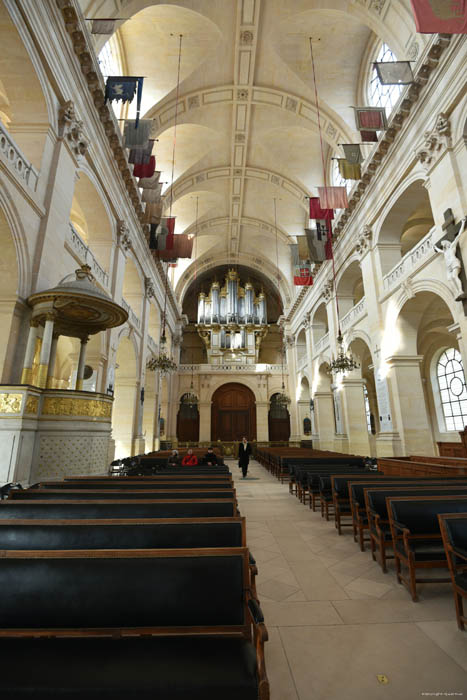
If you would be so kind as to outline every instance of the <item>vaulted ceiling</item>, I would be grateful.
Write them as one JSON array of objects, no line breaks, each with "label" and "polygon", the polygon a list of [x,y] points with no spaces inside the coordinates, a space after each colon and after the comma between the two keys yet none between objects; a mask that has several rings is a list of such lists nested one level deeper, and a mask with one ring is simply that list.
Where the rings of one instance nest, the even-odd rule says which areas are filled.
[{"label": "vaulted ceiling", "polygon": [[[171,181],[178,59],[179,35],[183,35],[182,44],[173,190],[173,214],[177,215],[176,232],[197,231],[195,250],[198,268],[205,261],[248,264],[252,261],[278,286],[285,307],[293,294],[290,284],[291,260],[288,246],[302,230],[307,220],[306,194],[314,194],[323,181],[323,159],[326,172],[339,143],[359,141],[351,106],[361,104],[374,50],[380,41],[386,41],[399,58],[405,58],[415,30],[408,0],[169,0],[163,3],[144,0],[80,0],[84,16],[130,18],[118,24],[117,41],[123,73],[130,75],[144,75],[143,116],[154,119],[154,132],[158,139],[154,150],[164,181]],[[173,281],[180,296],[189,286],[196,263],[188,260],[180,262]],[[311,36],[318,84],[322,143],[321,149],[310,50]],[[100,51],[106,39],[96,37],[96,52]],[[276,202],[278,241],[276,248],[274,198]],[[167,183],[165,195],[168,202],[171,190]],[[196,205],[200,214],[196,223]]]}]

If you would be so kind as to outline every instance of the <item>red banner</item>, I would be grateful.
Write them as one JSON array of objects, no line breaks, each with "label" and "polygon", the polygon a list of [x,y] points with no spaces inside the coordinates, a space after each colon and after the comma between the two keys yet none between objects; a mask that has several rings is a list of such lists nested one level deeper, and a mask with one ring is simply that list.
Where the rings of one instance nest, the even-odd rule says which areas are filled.
[{"label": "red banner", "polygon": [[321,208],[320,201],[319,197],[309,197],[310,207],[310,212],[309,219],[324,219],[328,220],[334,218],[334,213],[333,209],[325,209]]},{"label": "red banner", "polygon": [[438,33],[451,34],[467,34],[467,0],[411,0],[412,7],[415,19],[416,28],[419,33],[425,33],[434,34]]},{"label": "red banner", "polygon": [[311,275],[311,270],[309,265],[302,262],[301,264],[295,267],[294,274],[294,285],[299,286],[313,286],[313,279]]}]

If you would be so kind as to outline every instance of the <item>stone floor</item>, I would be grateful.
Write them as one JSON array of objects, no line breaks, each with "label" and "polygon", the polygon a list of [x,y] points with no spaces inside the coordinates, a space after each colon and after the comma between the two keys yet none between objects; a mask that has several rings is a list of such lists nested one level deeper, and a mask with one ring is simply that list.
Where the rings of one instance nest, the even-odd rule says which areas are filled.
[{"label": "stone floor", "polygon": [[[243,480],[235,462],[231,461],[241,513],[246,517],[248,544],[258,564],[258,593],[269,633],[266,658],[272,700],[363,700],[410,700],[421,697],[467,697],[467,633],[458,632],[450,584],[420,584],[420,602],[413,604],[406,589],[397,584],[391,562],[388,574],[383,574],[368,552],[361,553],[348,530],[339,538],[332,522],[327,522],[288,493],[288,484],[282,485],[255,461],[251,462],[247,479]],[[378,676],[386,676],[387,683],[379,681]]]}]

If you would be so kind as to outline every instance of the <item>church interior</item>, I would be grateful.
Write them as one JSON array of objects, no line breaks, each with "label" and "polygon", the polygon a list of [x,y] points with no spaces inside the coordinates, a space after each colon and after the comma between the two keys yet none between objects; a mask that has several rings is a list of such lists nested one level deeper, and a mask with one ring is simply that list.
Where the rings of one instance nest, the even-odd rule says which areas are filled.
[{"label": "church interior", "polygon": [[0,8],[0,396],[0,646],[3,665],[0,693],[2,698],[297,700],[402,700],[467,693],[467,2],[456,0],[0,0]]}]

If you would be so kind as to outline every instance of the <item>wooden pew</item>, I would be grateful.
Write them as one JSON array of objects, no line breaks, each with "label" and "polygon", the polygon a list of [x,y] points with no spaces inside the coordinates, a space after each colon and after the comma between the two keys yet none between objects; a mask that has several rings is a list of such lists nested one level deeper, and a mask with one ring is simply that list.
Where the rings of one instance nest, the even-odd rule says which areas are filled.
[{"label": "wooden pew", "polygon": [[467,476],[467,466],[446,463],[450,460],[443,458],[443,464],[436,463],[425,461],[430,458],[420,457],[418,462],[414,461],[409,458],[405,459],[385,458],[378,458],[378,469],[389,476],[443,476],[448,477],[452,475],[457,476]]},{"label": "wooden pew", "polygon": [[203,490],[212,489],[217,490],[232,489],[232,481],[228,480],[220,481],[197,480],[165,479],[157,481],[156,480],[141,482],[123,479],[114,480],[100,481],[73,481],[59,482],[55,481],[45,482],[41,482],[37,484],[37,489],[42,490],[80,490],[84,491],[101,489],[108,490],[140,490],[179,489],[188,490],[192,489]]},{"label": "wooden pew", "polygon": [[[246,547],[245,518],[239,517],[227,518],[117,519],[104,519],[82,520],[78,519],[46,520],[0,520],[0,551],[22,550],[147,549],[173,549],[235,547]],[[251,589],[257,600],[255,578],[258,572],[255,560],[250,551],[249,558],[251,574]]]},{"label": "wooden pew", "polygon": [[[421,495],[417,497],[410,496],[388,497],[387,502],[395,558],[396,572],[398,582],[406,585],[414,602],[418,601],[417,588],[417,583],[429,583],[450,582],[451,578],[417,578],[417,570],[424,569],[448,568],[439,524],[438,515],[448,513],[467,513],[467,495],[457,495],[449,497],[445,495],[431,496]],[[406,568],[408,572],[408,578],[405,574]]]},{"label": "wooden pew", "polygon": [[366,488],[385,488],[388,483],[391,487],[418,486],[422,487],[431,485],[448,486],[467,484],[467,478],[461,477],[442,478],[430,477],[398,477],[381,475],[377,483],[373,480],[368,480],[364,479],[357,481],[350,479],[348,481],[350,508],[352,516],[354,541],[359,541],[361,552],[365,549],[364,542],[369,540],[365,540],[364,534],[369,530],[369,525],[366,508],[364,492]]},{"label": "wooden pew", "polygon": [[465,626],[467,619],[463,607],[463,599],[467,597],[467,514],[439,514],[438,518],[446,556],[450,572],[455,604],[457,623],[460,630],[465,630]]},{"label": "wooden pew", "polygon": [[99,489],[95,490],[73,489],[29,489],[22,491],[11,491],[8,500],[78,500],[129,499],[171,499],[227,499],[236,501],[235,489],[206,490],[192,489],[187,490],[179,489],[136,489],[111,490]]},{"label": "wooden pew", "polygon": [[448,486],[430,485],[425,486],[413,485],[397,487],[390,486],[377,488],[371,487],[364,490],[366,507],[368,516],[371,551],[373,560],[378,561],[377,555],[379,555],[379,562],[383,572],[387,573],[387,559],[395,557],[387,554],[388,547],[395,549],[390,525],[387,501],[388,497],[401,497],[406,496],[416,498],[430,495],[434,497],[438,494],[443,494],[447,496],[467,493],[467,486],[463,485]]},{"label": "wooden pew", "polygon": [[232,517],[237,515],[237,507],[234,499],[183,499],[161,500],[156,499],[128,500],[122,499],[86,500],[28,500],[13,499],[0,502],[0,519],[67,519],[138,518],[185,518],[208,517]]},{"label": "wooden pew", "polygon": [[0,608],[2,665],[9,672],[2,675],[2,690],[5,698],[12,699],[41,693],[43,697],[53,697],[58,686],[78,700],[100,697],[131,698],[217,698],[251,700],[269,700],[269,689],[264,660],[264,645],[267,635],[262,612],[249,587],[248,549],[244,548],[115,551],[110,554],[100,550],[5,553],[0,570]]}]

